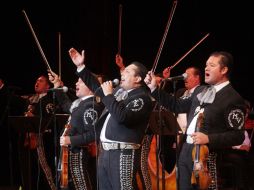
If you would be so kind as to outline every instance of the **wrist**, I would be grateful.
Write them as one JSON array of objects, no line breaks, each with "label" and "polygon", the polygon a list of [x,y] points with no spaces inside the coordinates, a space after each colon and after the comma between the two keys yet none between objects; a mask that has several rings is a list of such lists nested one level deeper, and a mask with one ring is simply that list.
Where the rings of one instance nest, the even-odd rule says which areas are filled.
[{"label": "wrist", "polygon": [[59,80],[60,81],[55,82],[54,84],[54,88],[58,88],[63,86],[63,82]]},{"label": "wrist", "polygon": [[77,71],[80,72],[85,68],[85,65],[83,64],[77,66]]},{"label": "wrist", "polygon": [[158,86],[154,86],[150,88],[151,92],[151,93],[155,91],[157,87]]}]

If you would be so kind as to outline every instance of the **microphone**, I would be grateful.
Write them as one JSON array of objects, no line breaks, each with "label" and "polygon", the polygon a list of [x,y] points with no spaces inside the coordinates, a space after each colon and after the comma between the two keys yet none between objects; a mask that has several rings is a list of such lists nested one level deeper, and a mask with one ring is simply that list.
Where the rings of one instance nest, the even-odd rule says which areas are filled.
[{"label": "microphone", "polygon": [[174,81],[181,80],[185,80],[187,77],[187,73],[183,73],[183,74],[178,76],[166,78],[165,80]]},{"label": "microphone", "polygon": [[[120,82],[119,79],[114,79],[113,81],[112,79],[112,84],[113,88],[117,87],[118,86]],[[101,87],[102,86],[98,87],[101,88]]]},{"label": "microphone", "polygon": [[114,79],[112,82],[114,88],[119,85],[120,82],[119,79]]},{"label": "microphone", "polygon": [[[114,88],[118,86],[120,82],[119,79],[116,79],[112,80],[113,89]],[[101,86],[99,87],[94,91],[97,92],[100,88],[101,90]]]},{"label": "microphone", "polygon": [[57,88],[52,88],[47,90],[48,92],[51,91],[52,92],[61,91],[66,93],[68,91],[68,87],[64,86],[63,87]]}]

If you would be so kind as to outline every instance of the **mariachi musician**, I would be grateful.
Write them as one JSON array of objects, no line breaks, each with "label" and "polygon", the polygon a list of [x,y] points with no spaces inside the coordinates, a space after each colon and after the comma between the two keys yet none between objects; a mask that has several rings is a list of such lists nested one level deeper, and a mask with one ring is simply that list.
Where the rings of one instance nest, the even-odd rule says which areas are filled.
[{"label": "mariachi musician", "polygon": [[[71,101],[66,94],[56,90],[56,96],[58,101],[60,102],[63,109],[70,114],[69,120],[67,124],[69,126],[66,133],[60,137],[60,146],[68,146],[68,158],[64,160],[64,153],[62,150],[62,157],[60,157],[60,162],[68,162],[66,163],[60,163],[61,165],[60,187],[65,189],[82,190],[89,190],[96,189],[96,149],[94,141],[95,137],[94,128],[95,124],[101,113],[103,106],[97,100],[93,93],[80,78],[76,83],[76,96],[78,97],[75,101]],[[54,84],[54,88],[58,88],[62,86],[62,82],[59,77],[52,71],[48,74],[50,81]]]},{"label": "mariachi musician", "polygon": [[[205,82],[210,86],[201,86],[196,88],[191,97],[184,99],[177,99],[163,91],[159,91],[156,86],[155,75],[150,71],[145,79],[145,81],[152,92],[152,96],[162,105],[168,109],[177,113],[188,113],[188,120],[186,136],[186,140],[183,144],[179,157],[178,163],[179,169],[179,185],[180,189],[192,189],[191,178],[193,170],[193,163],[192,150],[195,144],[206,145],[209,147],[210,155],[213,155],[214,157],[226,148],[243,143],[244,137],[244,130],[243,132],[245,111],[243,98],[234,90],[229,80],[233,65],[233,58],[231,54],[227,52],[215,52],[211,54],[206,63],[205,72]],[[204,113],[204,123],[199,132],[195,132],[195,129],[197,118],[200,113]],[[213,185],[217,185],[216,180],[218,167],[214,167],[212,172],[210,171],[213,178]],[[216,159],[211,158],[215,162],[212,164],[216,164]]]},{"label": "mariachi musician", "polygon": [[[46,189],[55,189],[53,174],[54,164],[54,158],[52,154],[48,154],[48,152],[54,152],[54,146],[51,146],[54,144],[53,121],[53,112],[62,112],[59,110],[55,109],[57,104],[53,102],[52,93],[48,92],[51,86],[51,84],[47,76],[43,75],[37,78],[34,88],[35,93],[31,95],[26,95],[21,97],[26,101],[26,110],[24,114],[25,117],[38,117],[38,126],[36,123],[35,129],[30,131],[25,132],[25,134],[20,136],[19,151],[20,149],[20,163],[22,176],[21,176],[24,189],[36,189],[37,183],[39,178],[39,184]],[[43,172],[38,172],[38,160]],[[39,118],[42,121],[48,121],[46,122],[39,122]],[[27,161],[31,159],[31,162]]]}]

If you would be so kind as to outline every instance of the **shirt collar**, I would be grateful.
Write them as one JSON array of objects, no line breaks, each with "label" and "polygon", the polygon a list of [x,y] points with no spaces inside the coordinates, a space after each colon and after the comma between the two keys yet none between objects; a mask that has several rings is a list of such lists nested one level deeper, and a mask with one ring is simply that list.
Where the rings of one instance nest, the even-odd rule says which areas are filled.
[{"label": "shirt collar", "polygon": [[194,87],[189,90],[189,93],[193,94],[192,93],[194,92],[195,88],[199,86],[200,85],[198,85]]},{"label": "shirt collar", "polygon": [[80,99],[85,100],[89,98],[95,96],[93,95],[87,95],[89,96],[85,96]]},{"label": "shirt collar", "polygon": [[229,81],[226,81],[217,85],[212,86],[215,88],[216,92],[217,92],[230,83]]},{"label": "shirt collar", "polygon": [[38,94],[39,98],[39,99],[47,95],[47,93],[40,93],[42,94]]}]

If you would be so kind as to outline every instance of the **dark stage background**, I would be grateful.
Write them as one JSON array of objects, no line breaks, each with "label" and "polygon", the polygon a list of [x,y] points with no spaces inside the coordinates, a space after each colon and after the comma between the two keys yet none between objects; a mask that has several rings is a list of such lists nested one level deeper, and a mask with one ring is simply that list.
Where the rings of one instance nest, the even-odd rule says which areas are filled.
[{"label": "dark stage background", "polygon": [[[22,88],[16,93],[25,94],[33,93],[35,80],[42,74],[46,74],[46,66],[23,14],[21,10],[25,10],[52,70],[58,73],[59,51],[59,32],[61,36],[61,74],[66,86],[74,88],[77,79],[74,73],[76,69],[69,57],[68,52],[69,48],[74,47],[79,50],[86,49],[86,64],[93,72],[105,74],[108,78],[113,79],[119,77],[119,72],[114,59],[117,52],[118,40],[118,22],[119,4],[123,4],[122,25],[122,55],[127,63],[136,59],[151,69],[160,45],[173,3],[173,0],[152,0],[148,1],[140,0],[74,0],[70,1],[60,0],[38,0],[34,1],[22,0],[8,1],[2,6],[1,17],[1,63],[0,76],[10,85]],[[233,85],[243,97],[253,102],[253,73],[251,69],[253,50],[253,36],[250,28],[253,21],[253,11],[249,1],[215,0],[179,0],[177,5],[159,61],[156,72],[161,72],[165,67],[173,65],[177,61],[208,33],[211,34],[172,70],[172,76],[182,74],[188,66],[193,65],[204,68],[206,59],[212,51],[223,50],[231,52],[235,59],[235,68],[232,80]]]},{"label": "dark stage background", "polygon": [[[118,36],[118,16],[119,4],[123,4],[122,21],[122,55],[127,63],[134,60],[142,61],[150,70],[156,57],[172,7],[173,1],[165,0],[147,1],[128,0],[124,1],[114,0],[80,0],[64,1],[56,0],[52,1],[46,0],[29,1],[20,0],[7,2],[4,12],[1,17],[1,50],[2,60],[0,77],[4,78],[9,84],[21,87],[23,93],[33,92],[33,84],[39,75],[46,72],[45,64],[26,21],[22,10],[25,10],[50,65],[54,71],[58,72],[59,38],[58,34],[61,33],[61,73],[66,85],[74,87],[76,79],[74,75],[75,68],[68,56],[68,49],[73,46],[79,50],[86,49],[87,66],[96,73],[103,73],[111,78],[118,77],[118,69],[113,61],[117,52]],[[235,87],[245,98],[253,100],[250,91],[253,82],[251,68],[252,44],[253,38],[250,31],[253,15],[249,1],[212,0],[179,0],[172,20],[156,71],[160,72],[166,67],[172,65],[186,53],[195,44],[209,32],[209,36],[172,70],[172,76],[182,74],[188,65],[194,65],[204,68],[205,62],[211,52],[217,50],[225,50],[231,52],[235,58],[235,71],[232,79]]]}]

